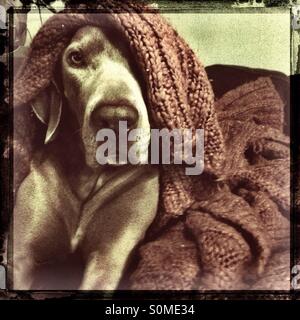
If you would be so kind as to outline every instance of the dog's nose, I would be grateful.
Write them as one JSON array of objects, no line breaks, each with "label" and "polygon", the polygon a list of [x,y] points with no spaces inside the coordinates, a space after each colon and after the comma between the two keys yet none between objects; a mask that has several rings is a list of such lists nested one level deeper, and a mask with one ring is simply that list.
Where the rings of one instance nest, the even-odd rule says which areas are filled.
[{"label": "dog's nose", "polygon": [[138,113],[136,109],[132,106],[128,104],[120,104],[114,105],[101,103],[101,105],[97,106],[94,111],[92,115],[92,120],[94,125],[99,128],[109,128],[114,130],[118,129],[119,125],[119,121],[127,121],[127,127],[130,129],[134,128],[137,122],[138,118]]}]

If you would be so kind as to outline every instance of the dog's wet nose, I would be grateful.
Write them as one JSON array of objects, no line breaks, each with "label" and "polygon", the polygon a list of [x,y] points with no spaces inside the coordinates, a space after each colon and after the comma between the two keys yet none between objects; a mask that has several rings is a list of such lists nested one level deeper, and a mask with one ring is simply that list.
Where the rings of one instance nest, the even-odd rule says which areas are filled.
[{"label": "dog's wet nose", "polygon": [[94,111],[92,115],[92,120],[94,125],[98,128],[109,128],[114,130],[118,129],[119,125],[119,121],[127,121],[127,127],[130,129],[134,128],[138,120],[138,112],[133,106],[125,104],[112,105],[108,104],[102,104],[97,106]]}]

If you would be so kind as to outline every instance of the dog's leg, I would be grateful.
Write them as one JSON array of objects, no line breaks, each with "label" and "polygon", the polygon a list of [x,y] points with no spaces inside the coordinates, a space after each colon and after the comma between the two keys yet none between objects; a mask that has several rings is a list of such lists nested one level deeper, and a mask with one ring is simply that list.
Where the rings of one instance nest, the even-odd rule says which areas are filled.
[{"label": "dog's leg", "polygon": [[[112,290],[116,289],[122,275],[124,265],[126,260],[124,261],[120,261],[120,257],[115,257],[115,260],[110,256],[108,260],[107,257],[101,255],[101,254],[98,250],[90,255],[84,275],[80,290]],[[124,255],[124,252],[121,254]]]},{"label": "dog's leg", "polygon": [[18,191],[13,219],[13,257],[12,261],[13,275],[13,288],[18,290],[39,289],[50,289],[52,285],[51,280],[46,277],[41,275],[38,271],[42,269],[45,270],[45,265],[53,263],[63,257],[65,257],[70,249],[69,243],[71,226],[66,221],[76,221],[76,215],[74,212],[74,201],[71,194],[68,190],[61,174],[58,174],[53,163],[46,161],[38,166],[33,166],[30,174],[25,178]]},{"label": "dog's leg", "polygon": [[87,230],[82,246],[82,251],[85,255],[86,267],[82,283],[80,289],[85,290],[113,290],[117,288],[129,256],[135,247],[142,238],[156,214],[159,191],[158,176],[157,173],[145,176],[135,180],[132,186],[127,186],[126,191],[115,195],[113,201],[101,208],[97,208],[97,204],[101,195],[95,196],[94,204],[92,200],[86,210],[95,210],[94,219]]}]

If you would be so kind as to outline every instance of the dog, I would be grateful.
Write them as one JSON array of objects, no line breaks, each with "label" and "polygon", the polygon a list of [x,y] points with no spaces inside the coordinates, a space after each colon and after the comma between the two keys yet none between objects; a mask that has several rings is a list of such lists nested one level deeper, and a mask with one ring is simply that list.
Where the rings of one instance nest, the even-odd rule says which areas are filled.
[{"label": "dog", "polygon": [[96,160],[96,150],[99,145],[95,140],[97,131],[102,128],[116,129],[120,121],[127,121],[129,129],[142,128],[146,131],[150,130],[149,118],[142,85],[133,65],[129,50],[115,34],[104,28],[93,26],[87,26],[79,28],[63,52],[52,82],[32,103],[32,108],[35,114],[46,126],[45,146],[36,152],[33,158],[29,175],[24,179],[17,193],[13,221],[13,286],[15,290],[47,289],[112,290],[117,288],[130,256],[152,222],[157,212],[159,189],[159,172],[155,166],[145,165],[136,166],[124,164],[100,165]]}]

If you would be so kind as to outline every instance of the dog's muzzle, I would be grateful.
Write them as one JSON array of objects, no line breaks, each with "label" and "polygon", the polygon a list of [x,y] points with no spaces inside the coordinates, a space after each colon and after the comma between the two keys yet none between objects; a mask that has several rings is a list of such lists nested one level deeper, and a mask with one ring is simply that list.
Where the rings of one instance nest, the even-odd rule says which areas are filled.
[{"label": "dog's muzzle", "polygon": [[91,116],[91,120],[95,128],[99,129],[104,128],[108,128],[117,131],[120,121],[126,121],[128,129],[135,129],[138,122],[139,116],[138,111],[129,103],[122,101],[118,102],[106,102],[104,103],[102,102],[97,105]]}]

